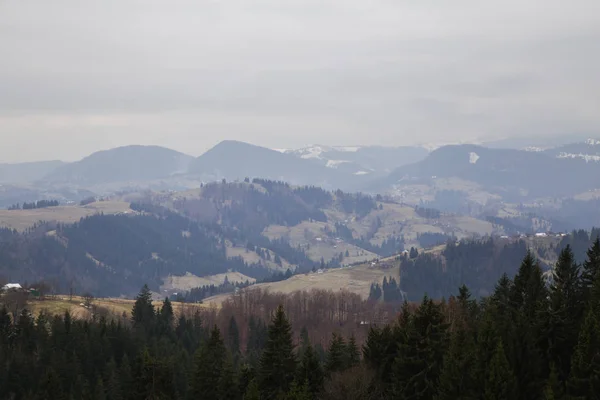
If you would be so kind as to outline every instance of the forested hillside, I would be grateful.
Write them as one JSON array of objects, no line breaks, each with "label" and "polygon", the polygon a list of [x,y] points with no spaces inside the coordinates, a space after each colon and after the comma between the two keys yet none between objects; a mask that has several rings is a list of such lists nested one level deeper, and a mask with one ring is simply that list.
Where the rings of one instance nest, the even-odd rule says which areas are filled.
[{"label": "forested hillside", "polygon": [[[95,215],[85,218],[74,224],[60,224],[43,222],[22,233],[5,230],[0,241],[0,275],[7,280],[26,283],[45,281],[51,284],[55,291],[65,293],[73,289],[79,292],[90,291],[98,296],[133,295],[142,284],[147,283],[152,290],[158,291],[166,276],[192,274],[199,277],[235,271],[259,280],[270,279],[274,272],[306,272],[318,267],[324,268],[339,266],[341,261],[338,257],[325,260],[313,260],[308,257],[305,249],[293,245],[284,238],[269,238],[261,234],[266,227],[275,224],[294,226],[304,221],[326,221],[327,217],[321,209],[336,203],[345,212],[362,216],[376,208],[376,203],[371,197],[341,193],[333,194],[314,187],[291,188],[287,183],[254,180],[261,190],[238,184],[212,184],[203,188],[204,195],[219,212],[206,219],[194,211],[211,212],[202,200],[178,200],[170,210],[154,202],[131,203],[132,212],[116,215]],[[231,248],[241,250],[232,255]]]},{"label": "forested hillside", "polygon": [[301,294],[287,298],[258,293],[237,296],[217,311],[178,312],[168,299],[158,308],[152,304],[150,290],[145,286],[137,297],[131,315],[113,316],[100,315],[89,321],[76,320],[69,314],[53,316],[42,312],[36,319],[25,309],[13,318],[6,307],[0,308],[0,354],[4,361],[0,370],[0,387],[7,398],[80,399],[281,399],[292,400],[341,399],[522,399],[598,399],[600,343],[600,241],[595,242],[580,267],[569,245],[562,250],[550,280],[530,252],[512,268],[517,272],[512,280],[506,273],[498,280],[490,296],[476,301],[464,284],[446,301],[438,302],[425,295],[419,304],[404,303],[397,314],[344,293]]}]

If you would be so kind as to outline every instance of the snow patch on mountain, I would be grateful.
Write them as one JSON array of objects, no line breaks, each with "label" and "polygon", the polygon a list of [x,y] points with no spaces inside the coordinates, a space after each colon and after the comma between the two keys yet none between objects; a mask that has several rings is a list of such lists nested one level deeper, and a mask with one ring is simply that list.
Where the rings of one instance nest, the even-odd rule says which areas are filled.
[{"label": "snow patch on mountain", "polygon": [[469,162],[472,164],[476,164],[478,160],[480,157],[477,153],[473,152],[470,152],[469,155]]},{"label": "snow patch on mountain", "polygon": [[356,172],[355,171],[354,175],[366,175],[370,173],[366,171],[361,171],[363,170]]},{"label": "snow patch on mountain", "polygon": [[344,146],[342,147],[335,147],[335,150],[343,152],[357,152],[362,148],[358,146]]},{"label": "snow patch on mountain", "polygon": [[310,147],[303,149],[297,151],[300,155],[301,158],[306,159],[320,159],[321,155],[324,151],[323,147],[317,146],[312,146],[314,147]]},{"label": "snow patch on mountain", "polygon": [[587,145],[594,146],[600,145],[600,140],[590,138],[585,141],[585,142]]},{"label": "snow patch on mountain", "polygon": [[330,168],[337,168],[339,164],[347,163],[350,161],[342,160],[328,160],[326,166]]},{"label": "snow patch on mountain", "polygon": [[529,152],[543,152],[546,150],[543,148],[532,146],[528,146],[530,147],[526,147],[522,150]]},{"label": "snow patch on mountain", "polygon": [[581,154],[583,153],[575,154],[562,152],[558,154],[557,158],[566,159],[582,159],[586,161],[586,163],[589,162],[600,162],[600,156],[598,155]]}]

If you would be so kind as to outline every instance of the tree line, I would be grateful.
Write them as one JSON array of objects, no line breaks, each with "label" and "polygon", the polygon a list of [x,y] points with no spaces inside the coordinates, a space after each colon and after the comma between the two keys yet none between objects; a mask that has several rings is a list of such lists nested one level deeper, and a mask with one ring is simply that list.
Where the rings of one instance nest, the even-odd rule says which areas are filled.
[{"label": "tree line", "polygon": [[[600,378],[600,239],[589,249],[582,265],[576,262],[570,246],[564,247],[549,279],[531,253],[526,254],[512,279],[505,274],[499,280],[490,296],[477,301],[464,284],[449,300],[434,300],[426,294],[418,305],[405,302],[391,323],[371,325],[365,339],[335,331],[329,338],[326,350],[311,342],[311,326],[296,331],[294,321],[303,305],[297,298],[270,310],[268,323],[254,312],[249,301],[244,301],[245,318],[249,320],[243,332],[239,323],[242,319],[233,315],[219,327],[209,314],[176,315],[172,304],[167,298],[158,309],[153,304],[148,286],[140,291],[130,316],[112,319],[76,320],[68,312],[60,317],[42,313],[36,318],[25,310],[14,321],[5,309],[0,309],[0,384],[7,398],[40,399],[285,399],[448,399],[523,399],[598,399]],[[243,299],[239,297],[223,305],[226,311]],[[305,309],[307,313],[337,311],[330,303],[331,310]]]},{"label": "tree line", "polygon": [[38,209],[52,207],[56,207],[60,204],[58,200],[40,200],[29,203],[25,202],[21,204],[17,203],[9,207],[8,210],[23,210]]}]

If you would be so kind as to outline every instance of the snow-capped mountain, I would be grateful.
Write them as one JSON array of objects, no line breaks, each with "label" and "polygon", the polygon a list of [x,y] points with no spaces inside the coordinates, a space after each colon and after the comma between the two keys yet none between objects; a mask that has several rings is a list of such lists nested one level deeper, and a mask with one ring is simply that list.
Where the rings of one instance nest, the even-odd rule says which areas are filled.
[{"label": "snow-capped mountain", "polygon": [[303,148],[291,150],[278,150],[287,154],[291,154],[302,159],[309,160],[320,165],[346,173],[361,176],[369,175],[372,176],[382,176],[389,173],[398,167],[420,161],[428,155],[428,150],[422,147],[391,147],[369,146],[332,146],[314,145]]},{"label": "snow-capped mountain", "polygon": [[546,153],[562,159],[579,159],[589,163],[591,162],[596,163],[600,162],[600,140],[591,138],[590,138],[582,142],[569,144],[546,150]]}]

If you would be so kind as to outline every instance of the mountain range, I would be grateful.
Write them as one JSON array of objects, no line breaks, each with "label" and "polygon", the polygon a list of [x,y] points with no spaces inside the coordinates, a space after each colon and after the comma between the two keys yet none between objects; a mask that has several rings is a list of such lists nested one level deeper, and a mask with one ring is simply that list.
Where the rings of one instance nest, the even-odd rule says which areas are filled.
[{"label": "mountain range", "polygon": [[0,165],[0,184],[4,185],[0,193],[0,207],[9,207],[15,200],[28,201],[35,199],[56,198],[62,201],[77,201],[88,195],[109,196],[114,193],[147,190],[183,190],[197,187],[202,183],[225,180],[230,181],[259,178],[288,182],[293,185],[319,186],[328,190],[360,191],[375,194],[389,194],[416,204],[434,201],[440,192],[451,190],[465,193],[465,198],[486,205],[490,200],[513,203],[531,202],[546,198],[571,198],[597,188],[600,183],[600,140],[589,139],[579,142],[545,146],[533,140],[518,142],[531,145],[521,148],[506,148],[497,143],[491,147],[471,144],[445,145],[430,151],[423,147],[333,146],[311,146],[299,149],[271,149],[237,141],[223,141],[197,158],[166,148],[155,146],[128,146],[97,152],[77,162],[65,163],[58,161]]}]

